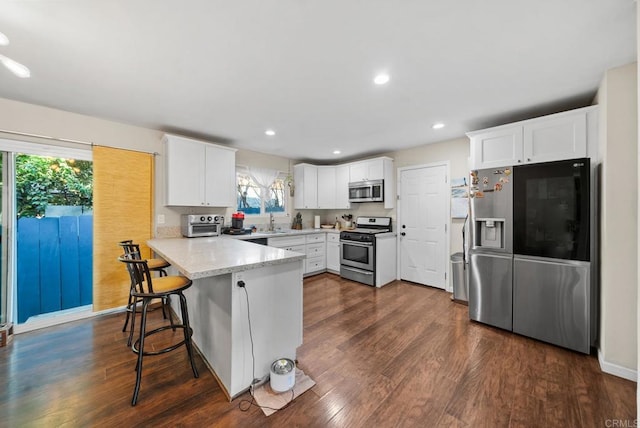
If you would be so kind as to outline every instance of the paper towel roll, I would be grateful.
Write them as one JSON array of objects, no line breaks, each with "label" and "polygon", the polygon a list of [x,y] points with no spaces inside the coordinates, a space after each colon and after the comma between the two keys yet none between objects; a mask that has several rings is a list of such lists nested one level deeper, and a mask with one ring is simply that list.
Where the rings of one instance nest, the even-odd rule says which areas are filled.
[{"label": "paper towel roll", "polygon": [[318,215],[314,216],[314,227],[315,229],[319,229],[320,227],[320,217],[321,216]]}]

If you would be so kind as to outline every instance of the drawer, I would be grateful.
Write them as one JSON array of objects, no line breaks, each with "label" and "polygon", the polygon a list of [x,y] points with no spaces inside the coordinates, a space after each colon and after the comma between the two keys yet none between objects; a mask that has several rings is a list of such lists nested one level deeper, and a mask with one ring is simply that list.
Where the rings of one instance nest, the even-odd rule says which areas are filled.
[{"label": "drawer", "polygon": [[323,257],[315,257],[311,258],[306,259],[306,267],[305,271],[306,273],[319,271],[324,270],[326,269],[326,265],[325,258]]},{"label": "drawer", "polygon": [[297,246],[278,247],[283,249],[300,253],[305,254],[306,254],[306,246],[304,245],[295,245]]},{"label": "drawer", "polygon": [[316,234],[312,234],[306,235],[306,242],[307,244],[325,242],[325,233],[318,233]]},{"label": "drawer", "polygon": [[278,247],[279,248],[284,248],[301,245],[305,245],[305,236],[287,236],[285,237],[278,237],[268,238],[268,246]]},{"label": "drawer", "polygon": [[325,253],[325,246],[324,242],[319,244],[307,244],[306,247],[306,253],[308,257],[323,256]]},{"label": "drawer", "polygon": [[339,233],[327,233],[327,242],[339,242],[340,237]]}]

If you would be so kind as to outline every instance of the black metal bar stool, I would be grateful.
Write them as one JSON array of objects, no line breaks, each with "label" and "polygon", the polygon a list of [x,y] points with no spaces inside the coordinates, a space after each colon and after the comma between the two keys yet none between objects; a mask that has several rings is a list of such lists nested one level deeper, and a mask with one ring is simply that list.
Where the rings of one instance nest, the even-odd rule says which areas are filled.
[{"label": "black metal bar stool", "polygon": [[[141,384],[143,356],[164,354],[185,345],[195,379],[199,376],[194,360],[193,349],[191,338],[193,331],[190,326],[186,299],[182,291],[192,286],[192,280],[182,276],[167,276],[152,278],[147,261],[140,259],[140,253],[124,253],[118,260],[126,264],[127,269],[131,277],[132,288],[130,294],[133,299],[134,308],[140,300],[142,303],[140,332],[139,337],[131,347],[132,351],[138,355],[136,366],[136,383],[131,404],[136,405]],[[153,299],[163,299],[171,295],[177,295],[180,300],[180,308],[182,320],[182,324],[165,325],[146,332],[147,312],[149,304]],[[150,351],[144,351],[145,338],[168,329],[182,329],[184,338],[179,342],[158,350]],[[135,323],[136,311],[132,311],[132,330]]]},{"label": "black metal bar stool", "polygon": [[[152,258],[150,259],[146,259],[150,271],[158,273],[160,277],[167,276],[167,272],[166,269],[171,265],[166,260],[159,258]],[[119,241],[118,245],[122,247],[125,254],[140,254],[139,244],[134,244],[132,240]],[[129,294],[127,306],[125,322],[122,331],[125,332],[132,312],[136,310],[136,306],[132,305],[133,299],[130,293]],[[172,321],[170,310],[170,298],[168,297],[162,300],[162,308],[163,318],[167,320],[167,312],[171,323]],[[130,334],[128,342],[128,346],[131,346],[131,344],[133,333],[133,325],[130,330]]]}]

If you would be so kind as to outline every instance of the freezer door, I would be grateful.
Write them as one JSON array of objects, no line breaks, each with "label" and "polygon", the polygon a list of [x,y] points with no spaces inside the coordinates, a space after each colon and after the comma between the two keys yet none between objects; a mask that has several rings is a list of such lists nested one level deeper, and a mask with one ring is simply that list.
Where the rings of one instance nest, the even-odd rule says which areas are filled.
[{"label": "freezer door", "polygon": [[470,259],[469,314],[471,319],[477,321],[507,330],[512,330],[512,282],[513,256],[509,254],[493,254],[470,250]]},{"label": "freezer door", "polygon": [[590,262],[585,262],[538,258],[514,255],[514,302],[513,331],[520,334],[584,353],[590,353]]}]

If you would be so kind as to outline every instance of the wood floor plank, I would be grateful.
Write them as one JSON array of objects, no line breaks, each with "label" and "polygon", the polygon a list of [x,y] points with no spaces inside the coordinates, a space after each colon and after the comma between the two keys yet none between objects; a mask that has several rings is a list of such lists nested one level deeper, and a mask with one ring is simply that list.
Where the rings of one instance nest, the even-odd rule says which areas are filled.
[{"label": "wood floor plank", "polygon": [[[135,356],[126,345],[127,334],[121,332],[124,314],[108,315],[17,335],[9,346],[0,349],[0,426],[152,426],[157,427],[198,426],[251,427],[392,427],[456,427],[606,426],[607,421],[632,424],[636,416],[635,383],[600,372],[596,356],[583,355],[470,321],[467,306],[452,302],[448,292],[399,281],[379,289],[357,284],[327,273],[304,279],[304,342],[298,351],[299,367],[317,383],[284,409],[267,418],[255,405],[243,410],[251,396],[247,393],[230,403],[199,356],[195,359],[201,377],[194,380],[184,348],[162,356],[145,358],[139,402],[136,407],[129,406],[135,380]],[[158,310],[150,314],[150,327],[166,323]]]}]

